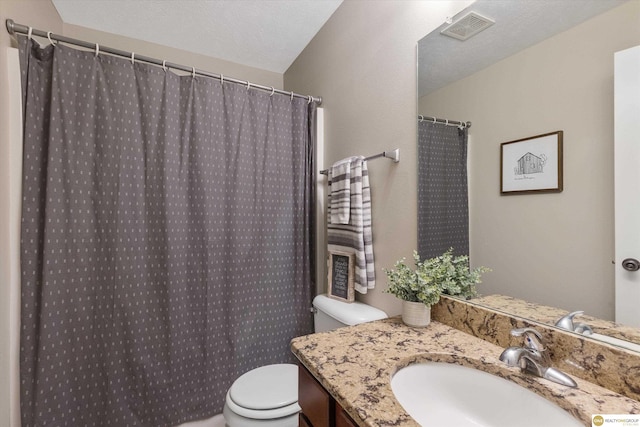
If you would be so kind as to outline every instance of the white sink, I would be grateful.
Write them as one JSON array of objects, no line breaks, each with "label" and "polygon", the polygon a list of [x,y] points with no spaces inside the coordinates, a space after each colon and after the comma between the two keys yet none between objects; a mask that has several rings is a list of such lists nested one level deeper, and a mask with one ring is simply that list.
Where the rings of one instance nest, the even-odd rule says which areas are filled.
[{"label": "white sink", "polygon": [[533,392],[510,381],[482,371],[456,364],[433,362],[427,362],[410,365],[400,370],[393,376],[391,384],[394,395],[409,415],[423,427],[446,427],[450,426],[463,427],[510,427],[514,426],[523,427],[557,426],[570,427],[584,425],[564,410]]}]

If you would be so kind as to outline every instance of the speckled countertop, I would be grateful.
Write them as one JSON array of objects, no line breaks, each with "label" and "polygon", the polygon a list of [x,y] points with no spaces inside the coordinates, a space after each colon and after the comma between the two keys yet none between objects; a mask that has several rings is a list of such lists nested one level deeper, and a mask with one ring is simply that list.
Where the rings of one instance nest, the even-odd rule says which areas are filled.
[{"label": "speckled countertop", "polygon": [[[495,294],[477,298],[472,300],[474,304],[480,305],[490,309],[499,310],[516,316],[551,325],[555,325],[556,321],[570,312],[557,308],[529,302],[517,298]],[[592,317],[587,314],[577,315],[574,321],[579,322],[583,322],[590,326],[594,332],[613,337],[640,344],[640,332],[638,328],[630,327],[617,323]]]},{"label": "speckled countertop", "polygon": [[579,378],[574,378],[578,384],[578,389],[568,388],[537,377],[521,374],[518,368],[509,368],[497,359],[503,348],[435,321],[425,328],[411,328],[404,325],[398,317],[296,338],[291,343],[292,351],[297,357],[360,426],[418,426],[397,401],[391,389],[390,379],[397,370],[412,363],[423,361],[433,361],[453,363],[474,367],[513,381],[547,398],[568,411],[587,426],[591,426],[591,414],[640,414],[640,402],[623,396]]}]

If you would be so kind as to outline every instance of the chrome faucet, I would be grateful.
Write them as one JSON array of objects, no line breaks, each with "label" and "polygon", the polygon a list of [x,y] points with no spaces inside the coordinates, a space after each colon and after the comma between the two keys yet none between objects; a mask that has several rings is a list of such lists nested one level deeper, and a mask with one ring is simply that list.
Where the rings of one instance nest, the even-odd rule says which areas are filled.
[{"label": "chrome faucet", "polygon": [[593,331],[591,327],[584,323],[574,323],[573,318],[577,315],[582,315],[585,311],[576,311],[568,314],[560,318],[555,324],[555,326],[560,328],[581,334],[588,335],[592,335]]},{"label": "chrome faucet", "polygon": [[524,336],[524,347],[509,347],[503,351],[499,359],[512,367],[520,367],[521,371],[529,373],[569,387],[577,387],[576,382],[566,374],[550,366],[550,359],[543,342],[541,334],[533,328],[520,328],[511,330],[511,335],[516,336]]}]

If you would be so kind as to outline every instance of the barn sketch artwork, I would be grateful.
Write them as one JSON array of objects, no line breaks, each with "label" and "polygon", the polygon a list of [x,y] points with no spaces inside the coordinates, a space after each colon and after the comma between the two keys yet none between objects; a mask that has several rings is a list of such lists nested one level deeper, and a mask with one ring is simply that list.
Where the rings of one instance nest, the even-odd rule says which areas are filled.
[{"label": "barn sketch artwork", "polygon": [[563,188],[562,170],[563,158],[563,130],[507,142],[500,144],[500,186],[501,195],[554,192],[562,192]]},{"label": "barn sketch artwork", "polygon": [[517,160],[517,165],[514,169],[515,179],[527,179],[526,175],[531,174],[544,173],[544,167],[547,161],[547,156],[543,153],[537,156],[528,151],[526,154],[521,157]]}]

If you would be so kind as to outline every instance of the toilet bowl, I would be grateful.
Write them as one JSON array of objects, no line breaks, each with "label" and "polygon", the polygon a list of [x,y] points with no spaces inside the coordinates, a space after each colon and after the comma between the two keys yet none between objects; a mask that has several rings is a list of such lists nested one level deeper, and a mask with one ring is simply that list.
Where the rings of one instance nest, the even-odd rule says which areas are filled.
[{"label": "toilet bowl", "polygon": [[[239,377],[233,384],[227,393],[223,413],[227,427],[297,427],[300,408],[298,404],[298,366],[293,364],[274,364],[260,367],[252,370]],[[319,295],[313,300],[314,312],[314,328],[315,332],[327,331],[341,327],[353,325],[386,318],[388,316],[383,311],[368,305],[356,302],[352,303],[347,303],[329,298],[325,295]]]}]

